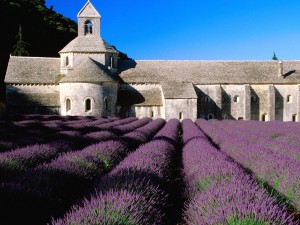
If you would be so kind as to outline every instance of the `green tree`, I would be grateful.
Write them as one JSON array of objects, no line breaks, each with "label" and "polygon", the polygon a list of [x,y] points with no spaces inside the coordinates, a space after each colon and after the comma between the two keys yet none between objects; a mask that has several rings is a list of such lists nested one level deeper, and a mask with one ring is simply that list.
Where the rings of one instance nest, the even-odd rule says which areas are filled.
[{"label": "green tree", "polygon": [[28,43],[23,40],[22,28],[20,24],[19,27],[19,29],[18,33],[16,37],[17,41],[15,45],[13,46],[13,50],[12,55],[17,56],[29,56],[29,53],[27,49],[28,49],[29,45]]},{"label": "green tree", "polygon": [[278,59],[275,52],[273,54],[272,60],[278,60]]}]

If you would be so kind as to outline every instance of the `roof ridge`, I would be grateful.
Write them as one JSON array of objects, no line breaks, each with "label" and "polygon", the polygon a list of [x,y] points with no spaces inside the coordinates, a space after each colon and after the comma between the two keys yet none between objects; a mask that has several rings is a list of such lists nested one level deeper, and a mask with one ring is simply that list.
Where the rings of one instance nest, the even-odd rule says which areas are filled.
[{"label": "roof ridge", "polygon": [[128,61],[145,62],[281,62],[279,61],[288,62],[300,62],[300,60],[282,60],[278,61],[272,60],[167,60],[161,59],[163,60],[157,59],[155,60],[122,60],[124,61]]},{"label": "roof ridge", "polygon": [[10,58],[18,58],[31,59],[29,58],[36,59],[56,59],[56,60],[61,58],[57,57],[45,57],[31,56],[12,56],[11,54]]}]

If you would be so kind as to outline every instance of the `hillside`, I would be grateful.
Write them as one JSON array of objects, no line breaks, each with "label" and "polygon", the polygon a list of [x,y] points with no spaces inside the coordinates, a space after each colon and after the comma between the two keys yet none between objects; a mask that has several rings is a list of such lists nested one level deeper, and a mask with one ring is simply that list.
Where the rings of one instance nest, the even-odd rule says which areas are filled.
[{"label": "hillside", "polygon": [[0,26],[1,33],[0,40],[0,47],[1,51],[0,58],[0,101],[4,99],[4,87],[3,82],[10,53],[16,53],[12,55],[18,55],[22,54],[31,56],[58,57],[58,51],[62,49],[65,45],[77,35],[77,23],[70,19],[66,18],[62,15],[55,12],[52,6],[50,9],[45,6],[45,0],[0,0],[0,17],[1,21]]}]

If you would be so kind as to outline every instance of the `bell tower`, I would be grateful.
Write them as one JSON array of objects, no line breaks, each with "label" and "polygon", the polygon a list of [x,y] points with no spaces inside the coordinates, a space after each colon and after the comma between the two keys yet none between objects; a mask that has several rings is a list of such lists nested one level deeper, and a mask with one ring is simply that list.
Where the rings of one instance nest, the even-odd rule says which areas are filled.
[{"label": "bell tower", "polygon": [[100,36],[100,26],[101,16],[89,0],[88,1],[80,11],[77,16],[78,20],[78,36],[92,36],[90,35],[96,36]]}]

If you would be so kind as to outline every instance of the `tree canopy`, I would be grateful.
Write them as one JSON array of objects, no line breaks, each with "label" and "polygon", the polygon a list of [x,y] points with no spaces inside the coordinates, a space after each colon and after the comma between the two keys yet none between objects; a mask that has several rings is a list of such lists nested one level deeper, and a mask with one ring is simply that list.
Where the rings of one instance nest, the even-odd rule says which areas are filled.
[{"label": "tree canopy", "polygon": [[62,49],[67,43],[77,36],[77,23],[74,21],[54,11],[46,7],[44,0],[0,0],[0,17],[1,21],[0,26],[1,33],[0,38],[0,47],[1,51],[0,58],[0,84],[2,84],[2,91],[0,87],[0,101],[4,94],[3,82],[8,60],[10,54],[15,55],[26,55],[35,56],[54,57],[58,56],[58,51]]},{"label": "tree canopy", "polygon": [[273,54],[272,60],[278,60],[278,59],[275,52]]}]

